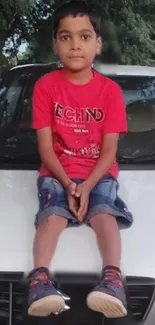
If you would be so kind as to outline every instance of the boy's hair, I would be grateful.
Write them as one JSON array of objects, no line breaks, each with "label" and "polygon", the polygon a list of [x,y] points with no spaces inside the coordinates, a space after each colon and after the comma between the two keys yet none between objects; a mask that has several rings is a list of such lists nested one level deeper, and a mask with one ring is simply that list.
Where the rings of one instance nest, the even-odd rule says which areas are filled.
[{"label": "boy's hair", "polygon": [[91,3],[91,1],[90,0],[86,1],[82,0],[72,0],[68,1],[56,8],[56,10],[54,11],[52,19],[53,19],[53,37],[56,38],[58,29],[59,27],[60,20],[70,15],[74,17],[79,16],[88,16],[93,27],[98,37],[99,35],[100,37],[101,21],[101,10],[98,5]]}]

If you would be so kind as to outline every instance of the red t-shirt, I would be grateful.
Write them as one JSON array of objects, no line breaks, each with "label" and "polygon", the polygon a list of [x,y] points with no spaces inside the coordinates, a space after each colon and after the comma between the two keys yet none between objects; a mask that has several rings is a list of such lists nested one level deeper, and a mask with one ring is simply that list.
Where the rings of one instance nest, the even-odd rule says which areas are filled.
[{"label": "red t-shirt", "polygon": [[[82,85],[74,84],[67,79],[63,69],[45,74],[36,84],[34,88],[33,99],[33,129],[39,129],[50,126],[53,132],[53,143],[55,152],[60,162],[67,174],[71,178],[79,178],[86,179],[93,169],[99,156],[104,134],[109,133],[125,133],[127,129],[126,118],[126,114],[123,96],[120,87],[113,81],[93,71],[93,79],[86,84]],[[107,172],[117,178],[118,172],[118,167],[115,160]],[[51,175],[43,164],[40,171],[41,176]]]}]

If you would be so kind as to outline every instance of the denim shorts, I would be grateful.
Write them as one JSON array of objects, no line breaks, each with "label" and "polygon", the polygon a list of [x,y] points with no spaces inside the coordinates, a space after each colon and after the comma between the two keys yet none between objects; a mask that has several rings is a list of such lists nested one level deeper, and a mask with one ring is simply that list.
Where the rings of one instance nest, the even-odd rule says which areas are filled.
[{"label": "denim shorts", "polygon": [[[110,175],[107,175],[100,180],[96,185],[91,192],[89,197],[89,201],[88,210],[83,223],[89,224],[91,217],[100,214],[108,214],[112,215],[117,218],[120,228],[125,228],[130,227],[133,221],[132,215],[125,204],[120,198],[117,193],[119,186],[118,181]],[[39,206],[39,210],[36,216],[35,225],[37,228],[41,222],[46,218],[50,216],[55,215],[63,217],[68,219],[68,225],[79,225],[81,224],[73,214],[69,211],[67,197],[65,190],[61,184],[54,178],[48,177],[38,177],[38,190]],[[72,179],[75,183],[79,184],[84,180],[80,179]]]}]

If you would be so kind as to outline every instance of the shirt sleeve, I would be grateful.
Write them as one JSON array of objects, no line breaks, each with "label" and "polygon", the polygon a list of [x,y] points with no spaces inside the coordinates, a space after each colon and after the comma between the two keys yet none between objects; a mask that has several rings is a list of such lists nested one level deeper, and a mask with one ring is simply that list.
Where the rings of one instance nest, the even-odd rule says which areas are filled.
[{"label": "shirt sleeve", "polygon": [[109,92],[107,99],[105,103],[105,114],[104,129],[104,133],[125,133],[127,132],[127,128],[126,109],[124,99],[121,89],[118,85],[117,83],[113,82],[110,87]]},{"label": "shirt sleeve", "polygon": [[48,86],[48,85],[45,81],[44,77],[43,77],[38,81],[37,81],[34,87],[32,99],[32,128],[37,129],[39,129],[44,128],[50,126],[51,128],[52,120],[52,100]]}]

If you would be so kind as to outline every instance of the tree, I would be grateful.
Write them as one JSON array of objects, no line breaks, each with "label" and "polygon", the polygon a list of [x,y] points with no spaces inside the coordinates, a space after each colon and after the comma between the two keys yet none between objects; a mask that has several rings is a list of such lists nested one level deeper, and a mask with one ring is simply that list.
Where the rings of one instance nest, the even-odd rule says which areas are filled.
[{"label": "tree", "polygon": [[30,38],[27,51],[27,55],[29,52],[29,57],[34,63],[34,61],[41,62],[47,62],[53,59],[54,57],[53,53],[52,52],[52,14],[54,9],[53,2],[50,0],[41,0],[37,2],[30,8],[28,17],[26,19],[26,27],[29,32],[29,38]]},{"label": "tree", "polygon": [[17,55],[18,49],[19,45],[20,47],[21,42],[27,38],[26,32],[23,28],[22,20],[24,16],[25,15],[26,15],[30,7],[33,3],[36,0],[1,0],[0,5],[0,23],[1,21],[0,28],[0,60],[2,60],[3,54],[3,49],[7,40],[7,46],[9,50],[9,43],[11,43],[12,49],[9,51]]},{"label": "tree", "polygon": [[[97,0],[103,14],[104,20],[102,25],[103,47],[103,51],[101,58],[104,62],[108,61],[126,64],[155,65],[155,1],[153,0],[103,0]],[[0,19],[2,23],[0,26],[0,54],[5,43],[5,49],[7,53],[18,61],[19,57],[18,50],[20,45],[25,42],[28,46],[24,56],[25,62],[48,62],[55,58],[52,52],[52,13],[55,6],[63,3],[63,0],[5,0],[1,0],[0,9]]]},{"label": "tree", "polygon": [[[106,32],[105,32],[107,48],[111,50],[115,55],[118,62],[124,64],[155,65],[155,9],[155,1],[151,0],[145,0],[141,1],[135,0],[119,0],[121,1],[109,0],[105,1],[101,0],[101,5],[103,9],[107,24]],[[104,59],[104,51],[102,56]],[[103,34],[104,36],[104,29]]]}]

